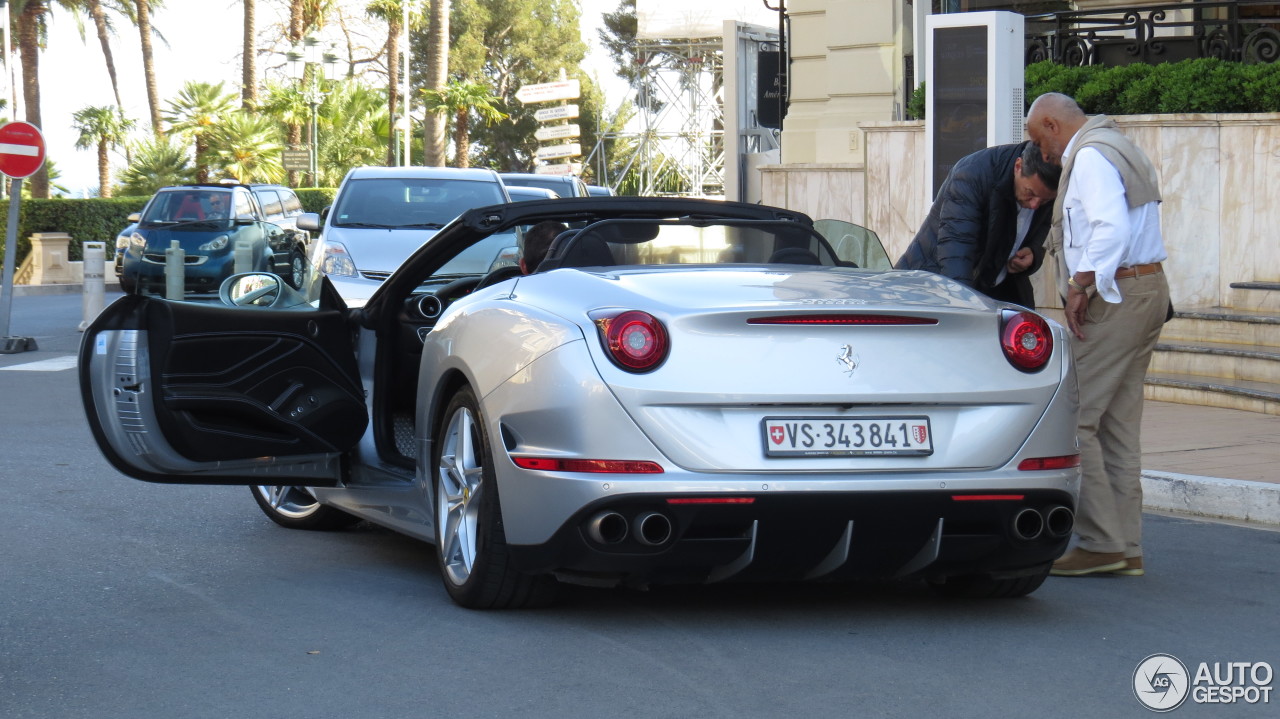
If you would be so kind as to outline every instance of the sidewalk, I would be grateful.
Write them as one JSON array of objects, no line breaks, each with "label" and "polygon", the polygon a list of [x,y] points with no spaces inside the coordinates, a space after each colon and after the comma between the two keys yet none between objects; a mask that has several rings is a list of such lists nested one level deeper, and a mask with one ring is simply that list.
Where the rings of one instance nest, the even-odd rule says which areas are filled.
[{"label": "sidewalk", "polygon": [[[1142,428],[1144,505],[1151,510],[1252,522],[1280,527],[1280,416],[1219,408],[1146,401]],[[79,342],[80,285],[62,285],[43,288],[15,288],[15,334],[38,335],[40,350],[73,351]],[[61,312],[45,312],[40,323],[28,326],[23,308],[35,306],[29,303],[64,305]],[[118,296],[118,286],[108,285],[107,304]],[[19,355],[3,355],[6,364],[17,363]]]},{"label": "sidewalk", "polygon": [[1280,526],[1280,416],[1219,408],[1146,401],[1142,426],[1144,506],[1149,509],[1254,522]]}]

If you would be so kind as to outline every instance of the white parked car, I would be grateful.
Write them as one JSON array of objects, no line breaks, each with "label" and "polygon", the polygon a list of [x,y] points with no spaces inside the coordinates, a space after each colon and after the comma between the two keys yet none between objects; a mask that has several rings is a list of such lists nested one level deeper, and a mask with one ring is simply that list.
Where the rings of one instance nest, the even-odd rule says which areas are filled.
[{"label": "white parked car", "polygon": [[[431,167],[363,167],[350,170],[340,186],[333,205],[322,214],[308,213],[298,216],[297,227],[321,234],[312,249],[311,263],[328,277],[348,305],[361,305],[402,262],[452,219],[472,208],[510,201],[502,182],[493,170]],[[516,239],[511,234],[495,236],[491,241],[458,258],[453,270],[459,274],[483,272],[496,267],[514,264],[517,258]]]}]

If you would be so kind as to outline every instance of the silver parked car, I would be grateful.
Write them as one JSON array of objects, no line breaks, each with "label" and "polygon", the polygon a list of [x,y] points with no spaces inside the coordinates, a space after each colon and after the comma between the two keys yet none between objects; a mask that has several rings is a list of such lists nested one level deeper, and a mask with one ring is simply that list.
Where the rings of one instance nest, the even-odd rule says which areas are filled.
[{"label": "silver parked car", "polygon": [[[328,277],[349,304],[361,304],[404,260],[453,218],[473,208],[510,200],[496,172],[484,169],[426,167],[363,167],[351,169],[341,183],[332,207],[321,215],[309,212],[297,218],[299,228],[322,233],[313,245],[310,262]],[[515,263],[515,236],[496,236],[458,261],[454,269],[459,275]]]},{"label": "silver parked car", "polygon": [[[93,435],[113,467],[147,482],[247,484],[267,517],[288,528],[336,528],[364,519],[434,543],[447,593],[463,607],[513,607],[547,602],[560,582],[597,585],[770,580],[923,579],[946,595],[1019,596],[1036,590],[1067,545],[1078,489],[1076,385],[1064,329],[1030,310],[996,302],[939,275],[892,270],[874,233],[838,221],[816,224],[800,213],[765,206],[690,199],[618,197],[520,202],[469,210],[421,247],[357,310],[346,309],[326,281],[310,296],[265,273],[238,275],[224,284],[218,303],[174,302],[130,294],[107,308],[86,331],[80,357],[81,387]],[[547,219],[567,225],[534,273],[458,275],[446,269],[477,246]]]}]

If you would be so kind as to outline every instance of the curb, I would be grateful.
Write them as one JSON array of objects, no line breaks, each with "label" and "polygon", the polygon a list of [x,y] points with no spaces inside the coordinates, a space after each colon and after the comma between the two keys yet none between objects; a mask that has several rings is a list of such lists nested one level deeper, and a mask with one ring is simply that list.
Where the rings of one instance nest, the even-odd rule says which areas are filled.
[{"label": "curb", "polygon": [[[13,296],[33,296],[75,294],[82,294],[85,286],[81,283],[70,283],[66,284],[28,285],[13,285]],[[118,282],[107,282],[105,286],[105,292],[121,292]]]},{"label": "curb", "polygon": [[1196,516],[1219,518],[1254,523],[1280,526],[1280,485],[1271,483],[1217,478],[1144,470],[1141,475],[1144,508]]}]

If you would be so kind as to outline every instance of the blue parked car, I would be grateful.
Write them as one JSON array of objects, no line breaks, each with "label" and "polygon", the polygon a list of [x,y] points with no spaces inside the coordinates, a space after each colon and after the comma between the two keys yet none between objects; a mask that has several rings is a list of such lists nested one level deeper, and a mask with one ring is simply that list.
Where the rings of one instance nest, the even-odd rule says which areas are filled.
[{"label": "blue parked car", "polygon": [[264,220],[262,210],[248,187],[239,185],[191,185],[161,188],[138,215],[129,217],[134,223],[125,242],[122,232],[118,267],[122,291],[131,292],[163,293],[166,287],[166,251],[175,240],[183,252],[183,285],[186,292],[216,292],[222,281],[236,271],[236,246],[243,241],[248,244],[248,254],[238,271],[268,271],[278,273],[296,282],[292,259],[303,254],[297,247],[297,232]]}]

